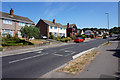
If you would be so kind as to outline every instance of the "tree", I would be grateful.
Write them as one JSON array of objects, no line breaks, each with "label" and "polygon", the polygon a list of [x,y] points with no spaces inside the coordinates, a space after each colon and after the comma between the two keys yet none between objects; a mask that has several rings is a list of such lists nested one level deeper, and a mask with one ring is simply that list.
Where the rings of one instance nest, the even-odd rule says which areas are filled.
[{"label": "tree", "polygon": [[110,33],[119,34],[120,34],[120,27],[114,27],[110,29]]},{"label": "tree", "polygon": [[26,25],[20,29],[21,34],[24,39],[25,37],[27,41],[28,40],[33,37],[36,37],[34,38],[38,37],[40,32],[39,29],[34,26],[29,26],[29,27]]}]

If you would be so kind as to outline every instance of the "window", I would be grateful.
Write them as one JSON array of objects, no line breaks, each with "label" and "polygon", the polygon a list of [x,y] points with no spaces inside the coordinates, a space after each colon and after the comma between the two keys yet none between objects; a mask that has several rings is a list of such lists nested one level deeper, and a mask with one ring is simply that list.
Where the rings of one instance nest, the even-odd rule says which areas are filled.
[{"label": "window", "polygon": [[5,24],[11,24],[12,26],[12,20],[4,19],[3,22]]},{"label": "window", "polygon": [[2,34],[11,34],[9,35],[13,36],[13,30],[7,29],[2,29]]},{"label": "window", "polygon": [[51,29],[54,27],[50,26],[50,30]]},{"label": "window", "polygon": [[57,33],[54,33],[54,36],[57,36]]},{"label": "window", "polygon": [[61,38],[63,35],[61,32],[60,34]]},{"label": "window", "polygon": [[19,26],[25,26],[25,23],[23,22],[19,22]]},{"label": "window", "polygon": [[31,24],[28,24],[28,26],[31,26]]},{"label": "window", "polygon": [[62,30],[62,28],[59,29]]},{"label": "window", "polygon": [[56,25],[54,28],[55,29],[57,29]]},{"label": "window", "polygon": [[18,29],[18,37],[22,37],[21,34],[21,33]]}]

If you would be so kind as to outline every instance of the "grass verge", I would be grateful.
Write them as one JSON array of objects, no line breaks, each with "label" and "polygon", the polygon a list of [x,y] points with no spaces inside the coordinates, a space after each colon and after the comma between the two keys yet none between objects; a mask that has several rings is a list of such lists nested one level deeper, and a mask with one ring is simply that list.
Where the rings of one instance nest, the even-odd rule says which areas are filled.
[{"label": "grass verge", "polygon": [[63,71],[61,72],[69,73],[74,75],[80,73],[87,65],[89,63],[94,59],[99,52],[100,51],[93,51],[95,50],[88,52],[84,54],[79,57],[68,63],[67,64],[67,65],[57,70],[57,72]]}]

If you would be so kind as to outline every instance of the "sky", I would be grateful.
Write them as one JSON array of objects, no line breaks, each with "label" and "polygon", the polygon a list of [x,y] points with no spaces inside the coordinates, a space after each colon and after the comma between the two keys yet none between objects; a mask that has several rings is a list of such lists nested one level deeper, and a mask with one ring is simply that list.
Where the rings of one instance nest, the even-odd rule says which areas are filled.
[{"label": "sky", "polygon": [[119,26],[118,25],[118,3],[116,2],[2,2],[2,12],[10,13],[9,12],[9,11],[12,7],[14,11],[15,16],[16,15],[23,16],[23,17],[27,17],[32,20],[35,24],[41,19],[43,19],[51,21],[54,19],[55,19],[56,23],[61,23],[62,25],[66,25],[68,23],[72,24],[76,24],[78,28],[82,29],[83,28],[107,28],[107,15],[104,13],[109,12],[110,28]]}]

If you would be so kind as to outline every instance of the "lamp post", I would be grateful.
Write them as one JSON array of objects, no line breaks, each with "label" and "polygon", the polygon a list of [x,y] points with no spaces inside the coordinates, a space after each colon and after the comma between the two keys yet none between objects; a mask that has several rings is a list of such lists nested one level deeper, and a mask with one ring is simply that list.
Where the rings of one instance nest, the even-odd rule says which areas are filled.
[{"label": "lamp post", "polygon": [[104,14],[108,15],[107,16],[107,20],[108,28],[108,44],[109,42],[109,13],[108,12]]}]

